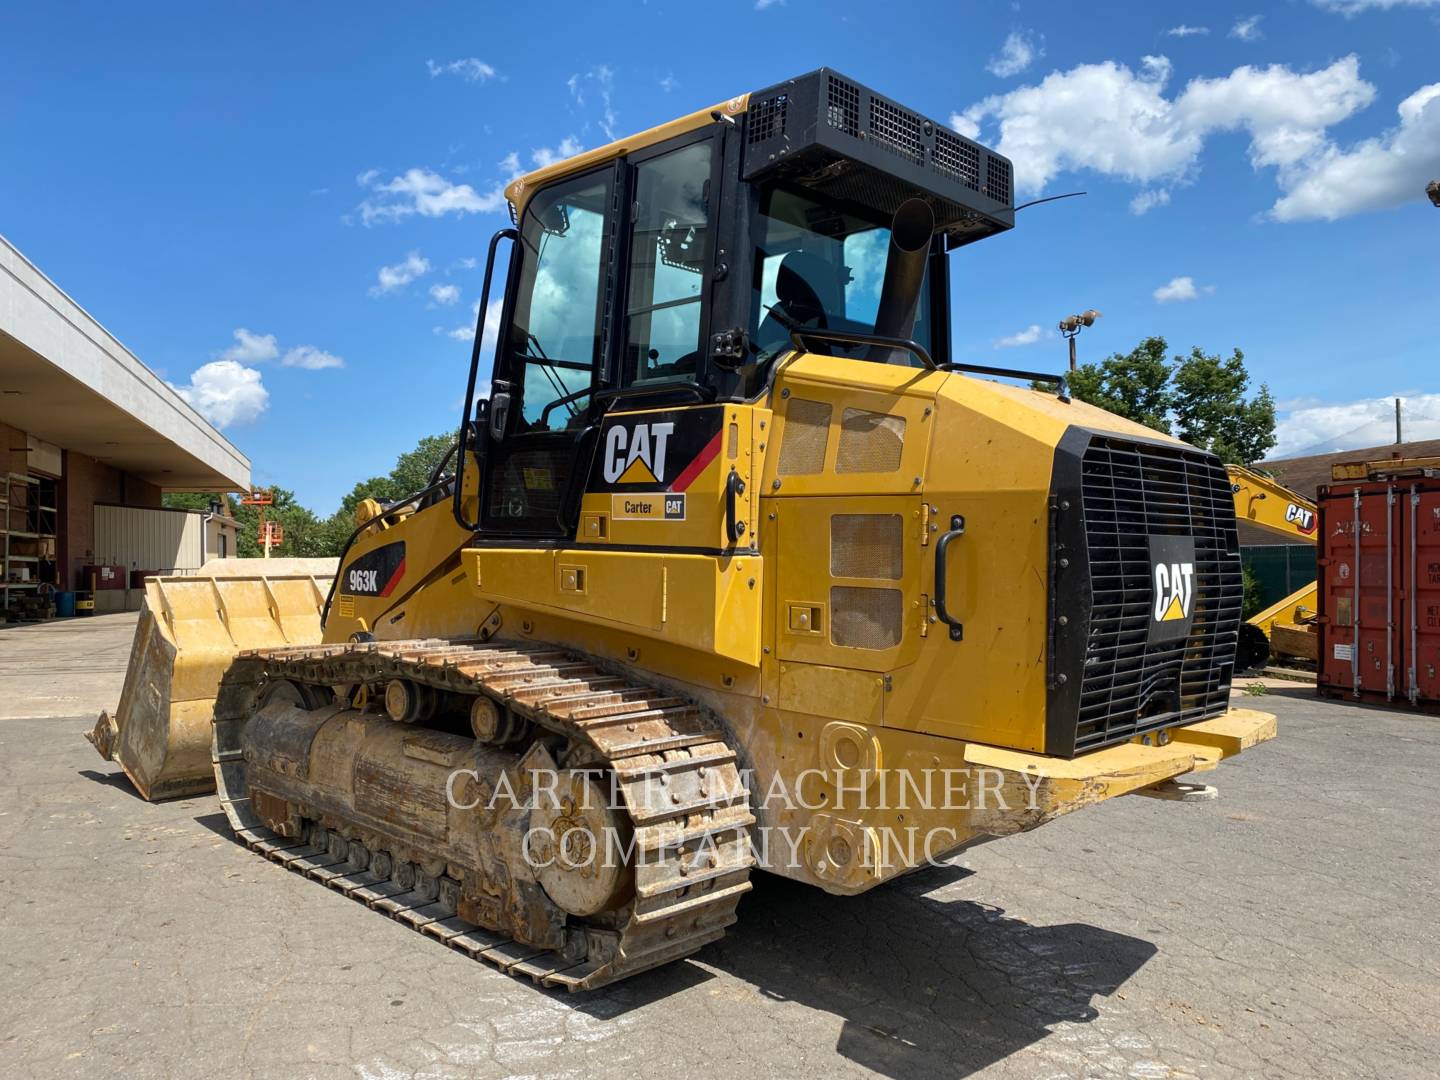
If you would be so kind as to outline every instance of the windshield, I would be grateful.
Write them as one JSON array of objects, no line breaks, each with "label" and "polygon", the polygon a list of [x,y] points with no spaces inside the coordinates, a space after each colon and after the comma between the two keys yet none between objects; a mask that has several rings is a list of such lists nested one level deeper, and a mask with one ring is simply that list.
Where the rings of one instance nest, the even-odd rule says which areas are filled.
[{"label": "windshield", "polygon": [[[752,232],[756,241],[750,333],[763,362],[789,347],[792,329],[829,329],[873,333],[889,247],[889,230],[881,215],[865,217],[816,200],[810,193],[774,186],[762,192]],[[930,348],[930,304],[927,272],[913,338]],[[905,353],[905,362],[920,363]]]}]

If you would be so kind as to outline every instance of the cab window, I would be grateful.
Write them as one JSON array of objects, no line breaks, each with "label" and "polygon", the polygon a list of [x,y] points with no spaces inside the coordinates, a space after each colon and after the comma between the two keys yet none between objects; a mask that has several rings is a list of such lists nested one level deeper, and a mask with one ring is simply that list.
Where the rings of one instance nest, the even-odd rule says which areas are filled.
[{"label": "cab window", "polygon": [[[790,347],[792,330],[825,329],[872,333],[874,329],[889,248],[888,221],[822,203],[802,191],[775,187],[762,191],[752,231],[755,239],[751,333],[763,361]],[[913,339],[930,347],[930,291],[928,279],[922,289]]]},{"label": "cab window", "polygon": [[512,411],[517,433],[562,430],[580,425],[587,409],[589,393],[600,357],[599,304],[603,266],[606,212],[610,204],[610,174],[606,172],[551,186],[538,193],[527,208],[521,225],[522,267],[516,297],[515,314],[506,340],[512,363]]},{"label": "cab window", "polygon": [[621,354],[624,384],[695,379],[700,353],[702,302],[710,239],[709,224],[713,141],[708,139],[635,164],[635,218],[628,256],[628,289]]}]

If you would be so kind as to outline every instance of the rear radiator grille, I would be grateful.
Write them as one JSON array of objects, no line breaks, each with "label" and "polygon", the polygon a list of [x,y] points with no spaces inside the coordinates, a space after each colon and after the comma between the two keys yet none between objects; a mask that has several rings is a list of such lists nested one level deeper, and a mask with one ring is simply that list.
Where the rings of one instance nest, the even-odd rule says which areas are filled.
[{"label": "rear radiator grille", "polygon": [[831,642],[837,646],[876,650],[894,647],[900,643],[902,634],[903,593],[897,589],[844,586],[832,586],[830,593],[831,619]]},{"label": "rear radiator grille", "polygon": [[786,410],[777,471],[782,475],[800,475],[820,473],[823,469],[832,408],[828,403],[793,397]]},{"label": "rear radiator grille", "polygon": [[900,580],[903,570],[903,522],[899,514],[836,514],[831,517],[831,575],[837,577]]},{"label": "rear radiator grille", "polygon": [[847,407],[843,412],[836,466],[836,473],[870,473],[893,472],[900,467],[906,421],[901,417]]},{"label": "rear radiator grille", "polygon": [[[1231,489],[1223,468],[1215,456],[1187,448],[1136,443],[1097,435],[1092,438],[1080,465],[1085,540],[1092,594],[1075,736],[1076,752],[1124,741],[1142,732],[1217,715],[1227,707],[1242,600],[1242,581]],[[1189,636],[1167,641],[1151,640],[1157,588],[1151,537],[1194,537],[1194,572],[1191,620]]]}]

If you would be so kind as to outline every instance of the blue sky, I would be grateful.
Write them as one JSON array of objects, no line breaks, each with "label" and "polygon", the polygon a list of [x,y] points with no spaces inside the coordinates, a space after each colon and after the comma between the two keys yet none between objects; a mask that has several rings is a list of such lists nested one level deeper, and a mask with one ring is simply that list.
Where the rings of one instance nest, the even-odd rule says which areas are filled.
[{"label": "blue sky", "polygon": [[388,471],[397,454],[456,421],[486,240],[507,218],[497,191],[515,170],[826,64],[1014,156],[1023,196],[1087,189],[1089,196],[1023,211],[1015,231],[953,255],[956,350],[974,361],[1057,368],[1064,344],[1046,329],[1068,312],[1095,306],[1105,317],[1081,337],[1082,357],[1095,358],[1161,333],[1175,350],[1240,348],[1283,405],[1282,451],[1341,448],[1385,441],[1384,397],[1405,394],[1411,434],[1440,436],[1440,357],[1434,324],[1440,305],[1440,213],[1422,197],[1425,181],[1440,176],[1440,0],[1293,0],[1277,4],[1117,3],[1077,16],[1073,3],[984,4],[783,0],[696,5],[653,1],[530,5],[7,4],[0,14],[0,231],[161,375],[187,390],[253,460],[256,483],[284,485],[324,513],[360,478]]}]

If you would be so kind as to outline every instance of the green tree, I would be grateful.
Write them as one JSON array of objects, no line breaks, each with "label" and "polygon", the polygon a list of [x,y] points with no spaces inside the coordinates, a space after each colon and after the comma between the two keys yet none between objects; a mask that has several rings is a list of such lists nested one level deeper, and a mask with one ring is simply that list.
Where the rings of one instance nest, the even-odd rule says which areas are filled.
[{"label": "green tree", "polygon": [[1073,396],[1161,432],[1172,433],[1185,441],[1217,454],[1226,463],[1249,464],[1260,459],[1275,445],[1275,405],[1268,388],[1262,384],[1254,396],[1246,397],[1250,382],[1241,350],[1235,349],[1229,359],[1207,354],[1197,345],[1188,356],[1166,359],[1169,347],[1164,337],[1148,337],[1128,354],[1117,353],[1098,363],[1081,365],[1071,376],[1070,385]]},{"label": "green tree", "polygon": [[1117,353],[1097,364],[1084,364],[1071,374],[1070,385],[1073,396],[1131,420],[1165,433],[1170,433],[1169,413],[1171,406],[1170,388],[1171,368],[1166,359],[1168,345],[1163,337],[1148,337],[1128,354]]},{"label": "green tree", "polygon": [[1173,408],[1178,436],[1187,442],[1214,452],[1227,463],[1247,464],[1261,459],[1276,443],[1276,415],[1274,401],[1264,384],[1252,398],[1245,397],[1250,382],[1242,351],[1236,348],[1228,359],[1206,354],[1198,347],[1193,347],[1189,357],[1179,361],[1173,373]]}]

